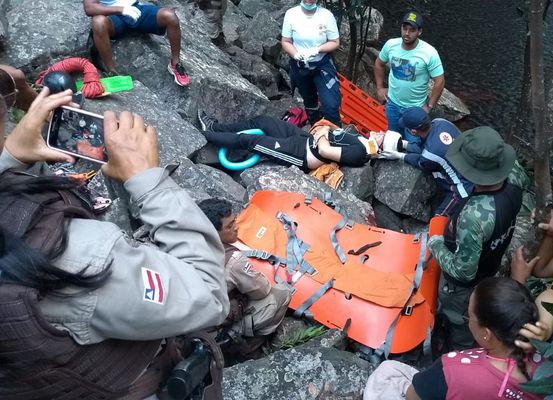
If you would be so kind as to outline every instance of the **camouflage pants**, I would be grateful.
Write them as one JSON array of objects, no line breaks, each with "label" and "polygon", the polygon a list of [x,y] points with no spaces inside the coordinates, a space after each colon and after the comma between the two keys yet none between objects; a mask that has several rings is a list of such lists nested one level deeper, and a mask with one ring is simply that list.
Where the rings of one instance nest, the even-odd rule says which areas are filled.
[{"label": "camouflage pants", "polygon": [[468,327],[468,321],[465,320],[464,316],[467,316],[468,305],[470,296],[474,288],[472,287],[467,288],[455,285],[447,281],[442,274],[440,278],[438,296],[438,313],[442,314],[446,319],[448,335],[446,342],[447,350],[459,350],[473,347],[474,343],[474,339]]}]

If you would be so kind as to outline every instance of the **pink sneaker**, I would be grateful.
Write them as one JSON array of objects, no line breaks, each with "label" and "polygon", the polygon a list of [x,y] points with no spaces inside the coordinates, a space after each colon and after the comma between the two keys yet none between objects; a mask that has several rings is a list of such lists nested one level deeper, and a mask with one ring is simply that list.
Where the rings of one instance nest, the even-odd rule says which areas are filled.
[{"label": "pink sneaker", "polygon": [[176,85],[177,84],[184,87],[189,85],[190,81],[189,77],[186,72],[181,62],[178,62],[178,63],[174,65],[170,62],[168,66],[168,70],[174,77]]}]

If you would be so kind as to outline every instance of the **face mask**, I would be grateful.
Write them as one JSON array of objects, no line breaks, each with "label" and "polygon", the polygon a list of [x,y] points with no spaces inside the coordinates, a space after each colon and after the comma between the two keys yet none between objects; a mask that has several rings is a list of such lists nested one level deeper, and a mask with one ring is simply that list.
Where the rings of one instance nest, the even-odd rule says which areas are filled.
[{"label": "face mask", "polygon": [[317,7],[317,3],[314,3],[310,5],[306,5],[303,0],[302,0],[300,4],[302,8],[308,11],[312,11],[316,9]]}]

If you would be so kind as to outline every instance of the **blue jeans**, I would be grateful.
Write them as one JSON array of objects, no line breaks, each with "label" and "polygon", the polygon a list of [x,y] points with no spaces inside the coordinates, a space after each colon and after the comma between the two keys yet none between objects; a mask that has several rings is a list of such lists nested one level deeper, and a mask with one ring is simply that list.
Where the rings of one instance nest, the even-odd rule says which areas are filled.
[{"label": "blue jeans", "polygon": [[421,139],[417,136],[413,135],[407,128],[401,128],[399,125],[399,119],[402,117],[406,107],[402,107],[393,102],[389,100],[386,103],[385,111],[388,124],[388,130],[391,130],[400,133],[404,139],[411,143],[421,144]]},{"label": "blue jeans", "polygon": [[310,68],[306,68],[304,63],[299,62],[295,60],[290,60],[290,71],[291,79],[297,88],[300,94],[303,99],[305,108],[318,108],[318,103],[320,99],[322,111],[324,118],[336,124],[340,124],[340,115],[339,110],[341,102],[340,86],[337,75],[336,69],[329,55],[327,55],[318,62],[309,64]]}]

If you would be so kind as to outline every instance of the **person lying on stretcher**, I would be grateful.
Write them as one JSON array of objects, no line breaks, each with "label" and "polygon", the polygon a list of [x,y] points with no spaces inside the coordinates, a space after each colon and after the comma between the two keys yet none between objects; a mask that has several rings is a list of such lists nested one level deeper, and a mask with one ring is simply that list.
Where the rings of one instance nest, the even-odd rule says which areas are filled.
[{"label": "person lying on stretcher", "polygon": [[[390,150],[399,151],[403,150],[401,136],[395,132],[386,132],[372,133],[369,138],[360,135],[354,125],[348,125],[343,130],[329,121],[322,119],[315,123],[309,134],[301,129],[277,118],[260,116],[251,119],[230,124],[223,124],[210,117],[204,112],[199,112],[198,116],[202,127],[202,132],[208,141],[220,147],[231,149],[243,149],[266,157],[280,164],[288,166],[294,165],[307,172],[315,169],[326,163],[336,162],[342,166],[360,167],[380,153],[384,146],[391,146]],[[260,129],[265,135],[257,135],[241,134],[239,132],[250,129]]]}]

